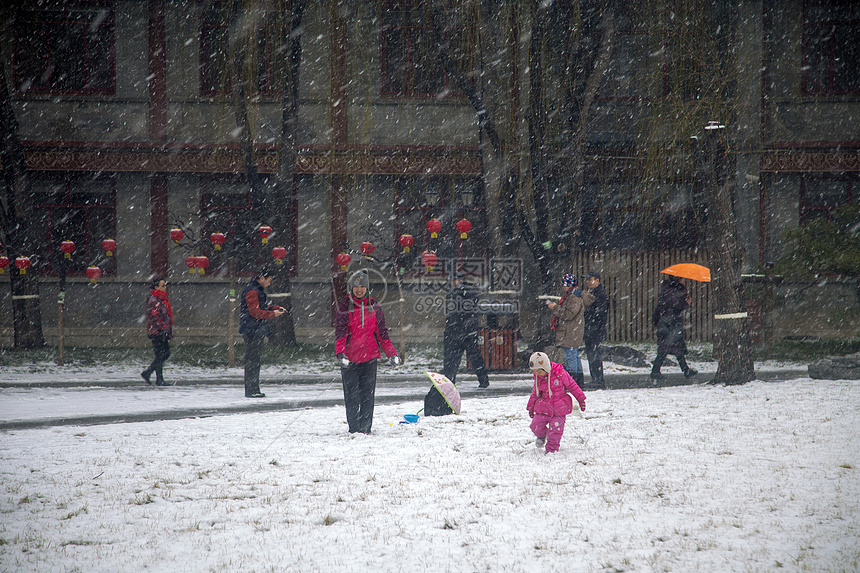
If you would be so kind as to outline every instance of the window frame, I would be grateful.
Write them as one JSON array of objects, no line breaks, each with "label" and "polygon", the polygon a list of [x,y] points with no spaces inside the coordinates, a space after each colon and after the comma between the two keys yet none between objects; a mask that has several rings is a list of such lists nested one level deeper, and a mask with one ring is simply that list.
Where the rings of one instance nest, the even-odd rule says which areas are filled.
[{"label": "window frame", "polygon": [[[56,2],[46,2],[41,9],[17,8],[14,13],[13,32],[15,47],[12,51],[13,63],[14,89],[19,94],[42,94],[100,96],[111,96],[116,94],[116,11],[115,0],[78,0],[64,3]],[[69,26],[83,27],[80,39],[83,43],[78,53],[82,62],[82,79],[80,87],[57,87],[54,81],[50,85],[28,84],[32,70],[23,69],[26,64],[22,59],[21,53],[30,43],[18,40],[23,37],[42,39],[40,43],[44,51],[43,57],[48,59],[41,68],[41,73],[32,76],[50,80],[54,79],[51,59],[56,56],[56,50],[51,47],[51,40],[56,37],[50,31],[65,30],[64,37],[70,37]],[[86,87],[98,66],[87,65],[94,60],[89,48],[95,35],[91,30],[95,21],[100,26],[107,26],[107,79],[95,87]],[[68,14],[82,10],[107,11],[107,16],[99,20],[98,16],[84,20],[79,20]],[[61,6],[62,10],[49,10],[45,8]]]},{"label": "window frame", "polygon": [[[801,91],[803,95],[816,96],[830,96],[855,95],[860,94],[860,79],[857,87],[853,89],[838,89],[834,84],[838,79],[835,72],[838,58],[835,52],[836,26],[847,27],[854,30],[854,35],[849,30],[847,38],[856,38],[860,33],[860,5],[850,0],[804,0],[803,5],[801,52]],[[812,37],[817,36],[814,29],[832,27],[828,37],[829,50],[826,59],[827,73],[820,73],[822,77],[826,76],[826,87],[811,87],[813,71],[819,70],[812,70],[813,63],[810,62],[812,41]],[[811,14],[816,6],[833,7],[843,6],[849,10],[848,19],[830,19],[814,20]],[[854,49],[858,51],[858,59],[860,59],[860,48],[854,43]],[[846,75],[850,75],[851,71],[847,70]],[[822,66],[826,63],[822,57]]]},{"label": "window frame", "polygon": [[[648,101],[664,97],[671,93],[670,68],[671,64],[670,55],[670,42],[664,38],[662,42],[663,51],[662,61],[659,65],[662,77],[659,93],[650,94],[646,93],[642,94],[620,95],[613,93],[606,93],[604,86],[606,82],[602,82],[595,95],[595,101]],[[644,27],[638,26],[633,22],[641,22],[641,18],[636,16],[636,9],[641,4],[630,0],[621,3],[621,8],[626,26],[616,30],[616,34],[619,38],[638,37],[644,37],[647,43],[654,36],[659,35],[654,32],[650,32]],[[626,40],[616,41],[612,56],[613,61],[626,55],[619,52],[619,46],[632,46],[637,44]],[[633,64],[632,73],[636,74],[646,70],[651,74],[650,67],[643,67]],[[649,82],[637,82],[634,76],[630,81],[630,85],[649,86]],[[654,50],[646,49],[646,57]]]},{"label": "window frame", "polygon": [[[421,275],[443,277],[448,270],[446,262],[457,260],[487,260],[489,249],[489,231],[484,203],[481,197],[481,182],[479,177],[459,176],[429,176],[425,177],[399,177],[394,180],[394,211],[393,242],[400,250],[399,237],[403,234],[411,234],[415,241],[409,252],[401,255],[406,277],[414,277]],[[426,272],[421,256],[424,250],[435,251],[440,262],[430,274]],[[443,225],[438,238],[432,239],[425,225],[433,218],[439,219]],[[467,206],[458,201],[457,192],[466,187],[471,187],[473,194],[472,206]],[[464,217],[473,225],[466,239],[460,238],[455,224]],[[432,185],[439,191],[439,203],[431,207],[426,201],[426,192]],[[422,194],[425,201],[410,203],[403,198],[409,193],[415,198]],[[418,213],[419,227],[415,228],[409,217]]]},{"label": "window frame", "polygon": [[[860,203],[860,173],[839,173],[827,174],[823,173],[805,174],[801,177],[799,199],[798,203],[799,209],[799,226],[804,226],[810,222],[822,216],[827,221],[832,222],[834,211],[839,208],[854,203]],[[819,182],[842,182],[846,184],[846,195],[844,203],[830,205],[823,203],[807,203],[808,187],[812,180]]]},{"label": "window frame", "polygon": [[[216,0],[212,2],[201,2],[199,16],[199,94],[204,97],[215,97],[230,94],[232,89],[232,75],[227,47],[229,41],[228,24],[223,18],[209,19],[206,14],[226,10],[221,2]],[[263,97],[280,97],[284,92],[277,84],[277,76],[273,60],[277,50],[275,45],[277,41],[273,34],[274,27],[270,27],[270,18],[263,18],[261,27],[257,31],[257,46],[263,45],[263,55],[261,60],[259,50],[255,51],[254,70],[258,73],[253,84],[252,94]],[[214,35],[217,49],[208,48],[210,35]],[[221,60],[209,58],[213,53],[226,55]],[[262,77],[259,73],[261,61],[265,71]],[[224,38],[217,38],[218,33],[224,34]]]},{"label": "window frame", "polygon": [[[424,23],[429,17],[422,0],[384,0],[381,4],[379,41],[380,97],[387,99],[431,99],[454,100],[465,99],[466,95],[455,85],[447,70],[437,63],[441,82],[438,90],[434,92],[422,92],[415,88],[415,54],[419,51],[416,46],[413,30],[424,30],[431,35],[434,25]],[[393,83],[391,70],[397,66],[387,65],[389,61],[387,55],[390,51],[388,47],[387,34],[395,30],[405,30],[407,38],[402,47],[394,51],[405,51],[406,64],[403,68],[408,76],[402,83],[406,87],[400,90],[387,88]],[[406,22],[401,24],[386,23],[386,19],[391,13],[396,12],[398,7],[403,7],[399,12],[405,13]],[[465,26],[461,24],[448,27],[442,31],[447,40],[459,30],[465,30]],[[414,22],[413,18],[420,19],[420,22]],[[435,44],[431,40],[430,45]],[[474,60],[473,51],[471,55]]]},{"label": "window frame", "polygon": [[[55,202],[39,200],[42,192],[34,191],[32,209],[39,211],[44,225],[43,243],[38,252],[44,259],[39,269],[40,274],[48,276],[58,276],[62,270],[55,267],[54,262],[62,256],[59,245],[62,241],[75,239],[76,248],[71,257],[71,264],[75,267],[66,270],[67,276],[86,276],[86,267],[96,264],[101,268],[104,276],[115,276],[117,271],[116,256],[107,257],[101,247],[102,241],[108,238],[116,238],[117,219],[116,182],[116,174],[95,174],[66,172],[60,175],[48,173],[36,173],[34,179],[34,184],[44,183],[49,187],[63,186],[63,190],[54,193],[63,193],[65,201]],[[84,219],[83,240],[73,236],[54,236],[56,227],[55,221],[63,216],[56,214],[61,211],[83,210]],[[108,181],[111,190],[106,193],[89,192],[90,195],[102,197],[109,196],[109,202],[97,202],[91,203],[71,200],[87,193],[76,186],[94,179]],[[93,225],[93,214],[101,211],[107,211],[106,220],[109,231],[104,237],[94,237]]]},{"label": "window frame", "polygon": [[[252,215],[252,205],[249,187],[244,175],[217,175],[200,177],[200,186],[201,244],[201,253],[210,258],[209,274],[227,274],[229,270],[228,266],[230,241],[236,240],[236,226],[243,224],[241,212],[246,212],[248,216]],[[253,257],[246,254],[236,258],[236,275],[244,277],[254,276],[262,266],[276,264],[271,254],[272,247],[279,246],[286,248],[287,254],[283,262],[290,277],[296,277],[298,273],[298,242],[297,238],[298,226],[298,202],[297,181],[294,181],[291,196],[288,200],[288,235],[290,242],[286,244],[278,242],[277,228],[268,243],[264,244],[260,238],[253,236],[250,239]],[[243,204],[217,205],[207,204],[207,198],[217,194],[226,195],[243,195],[245,199]],[[216,228],[210,224],[211,212],[228,212],[231,223],[231,229]],[[221,232],[226,235],[225,248],[217,252],[209,238],[213,232]],[[235,189],[228,192],[214,191],[210,189],[214,183],[232,185]],[[260,181],[264,188],[271,189],[270,176],[263,175]],[[272,221],[260,223],[272,225]],[[251,229],[245,229],[251,234]]]},{"label": "window frame", "polygon": [[[700,214],[696,215],[696,204],[688,203],[673,212],[667,209],[663,200],[649,205],[639,205],[640,198],[633,196],[635,185],[630,183],[602,184],[592,183],[587,186],[587,199],[582,208],[582,218],[580,223],[581,249],[588,250],[642,250],[657,251],[669,249],[691,249],[704,247],[707,219],[703,205],[699,206]],[[650,224],[655,231],[648,235],[640,233],[639,244],[635,246],[619,246],[612,242],[612,237],[619,234],[614,232],[608,235],[600,229],[617,225],[615,217],[619,214],[626,220],[636,219],[640,228]],[[689,190],[677,184],[670,184],[674,194],[696,192],[696,186]],[[602,189],[603,193],[598,196],[588,193],[591,188]],[[683,233],[673,230],[673,226],[684,229],[694,229],[694,232],[687,231]],[[702,222],[690,226],[689,220],[699,218]],[[659,235],[655,232],[659,226]],[[686,241],[680,242],[686,235]]]}]

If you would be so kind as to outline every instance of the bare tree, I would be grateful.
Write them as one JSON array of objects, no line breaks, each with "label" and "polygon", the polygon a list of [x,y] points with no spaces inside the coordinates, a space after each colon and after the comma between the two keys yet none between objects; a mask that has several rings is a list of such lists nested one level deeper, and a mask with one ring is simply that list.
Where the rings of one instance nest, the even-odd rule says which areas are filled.
[{"label": "bare tree", "polygon": [[[736,220],[731,198],[731,188],[727,176],[725,128],[717,124],[712,124],[705,128],[702,147],[704,167],[702,171],[706,187],[705,194],[709,218],[706,236],[712,279],[711,285],[716,314],[723,315],[742,314],[740,270],[742,264],[736,238]],[[718,362],[718,369],[712,383],[731,385],[743,384],[755,379],[747,321],[744,317],[719,319],[715,321],[714,344],[714,355]]]},{"label": "bare tree", "polygon": [[[566,0],[550,4],[538,1],[534,3],[530,16],[521,14],[519,2],[498,3],[487,0],[478,0],[480,11],[479,32],[481,55],[478,67],[482,81],[480,93],[456,65],[444,35],[441,9],[433,10],[441,63],[474,108],[481,136],[485,194],[493,253],[498,256],[516,244],[512,236],[503,236],[502,230],[517,228],[538,264],[543,294],[553,289],[562,266],[569,260],[579,222],[577,198],[582,186],[584,167],[585,128],[597,90],[610,62],[614,24],[614,2],[596,3],[584,11],[576,1]],[[517,159],[508,151],[519,139],[519,110],[518,77],[510,82],[514,87],[506,94],[503,80],[504,70],[518,71],[518,47],[522,28],[528,30],[529,44],[528,69],[529,84],[528,117],[530,190],[521,191]],[[538,327],[536,348],[549,345],[548,316],[542,316]],[[548,101],[566,119],[561,122],[548,122]],[[497,125],[506,119],[512,127],[506,139]],[[561,123],[561,132],[551,127]],[[506,118],[502,110],[508,105]]]},{"label": "bare tree", "polygon": [[[718,315],[737,315],[743,310],[740,277],[744,257],[737,240],[737,221],[733,196],[734,188],[728,175],[732,167],[728,130],[712,120],[716,118],[729,124],[739,115],[738,87],[749,82],[740,75],[746,72],[735,64],[733,36],[737,33],[737,13],[726,3],[667,1],[668,10],[656,11],[649,25],[662,36],[671,37],[673,41],[671,91],[652,106],[642,154],[644,161],[641,191],[644,200],[666,200],[660,189],[678,173],[687,178],[688,188],[702,192],[691,192],[690,201],[695,212],[707,214],[698,221],[704,228],[704,241],[711,271],[712,313]],[[742,384],[755,379],[747,321],[741,317],[714,320],[714,356],[719,364],[713,383]],[[692,136],[696,148],[693,154],[688,153],[687,143]],[[674,14],[674,19],[667,18],[666,13]]]},{"label": "bare tree", "polygon": [[[25,162],[24,151],[20,141],[18,124],[11,102],[3,58],[0,58],[0,161],[2,161],[5,192],[0,203],[0,222],[10,258],[14,260],[19,256],[31,256],[37,251],[34,239],[32,210],[30,206],[30,181]],[[37,348],[45,345],[41,322],[40,293],[37,265],[26,274],[10,273],[13,314],[14,344],[15,348]]]},{"label": "bare tree", "polygon": [[[278,167],[274,191],[275,213],[275,224],[286,236],[291,227],[286,213],[283,207],[290,202],[295,183],[294,172],[297,155],[297,136],[299,101],[299,82],[302,47],[302,23],[307,0],[287,0],[286,10],[278,10],[288,16],[281,19],[281,46],[284,51],[282,81],[280,148],[278,159]],[[278,282],[282,285],[282,292],[290,294],[282,300],[282,305],[287,311],[281,320],[276,321],[272,331],[272,343],[279,346],[292,347],[297,346],[294,323],[292,315],[292,295],[289,267],[277,273]]]},{"label": "bare tree", "polygon": [[[276,29],[280,30],[279,39],[283,49],[282,91],[279,165],[271,195],[267,195],[257,169],[253,130],[248,118],[248,98],[253,95],[253,87],[256,79],[250,70],[256,70],[255,59],[258,55],[249,49],[265,15],[254,2],[243,7],[240,0],[235,0],[229,13],[233,104],[240,147],[251,197],[253,221],[261,225],[269,213],[274,213],[275,232],[288,243],[290,226],[287,211],[294,184],[293,172],[296,159],[296,129],[298,113],[298,79],[301,54],[301,22],[307,0],[288,1],[286,7],[280,2],[273,2],[272,12],[283,14]],[[289,272],[289,267],[275,269],[279,294],[285,295],[277,302],[288,311],[278,320],[273,322],[271,340],[274,345],[291,347],[297,345],[293,318]],[[249,252],[253,229],[245,229],[244,241]]]},{"label": "bare tree", "polygon": [[[540,1],[535,3],[532,21],[529,51],[529,171],[531,178],[531,198],[520,197],[520,230],[538,265],[542,294],[548,294],[556,287],[558,279],[576,246],[580,215],[579,205],[584,177],[585,132],[592,105],[603,77],[609,68],[612,51],[615,21],[615,2],[596,3],[585,8],[571,0],[562,0],[548,7]],[[549,313],[542,306],[534,346],[539,349],[550,344]],[[562,113],[565,122],[548,121],[548,105],[553,105],[553,114]],[[562,126],[562,132],[553,134],[550,124]]]}]

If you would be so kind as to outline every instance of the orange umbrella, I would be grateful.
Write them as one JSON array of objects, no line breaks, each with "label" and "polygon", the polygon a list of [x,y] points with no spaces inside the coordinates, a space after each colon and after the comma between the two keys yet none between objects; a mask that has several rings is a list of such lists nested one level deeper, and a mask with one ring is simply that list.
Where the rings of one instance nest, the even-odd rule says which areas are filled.
[{"label": "orange umbrella", "polygon": [[692,263],[683,263],[674,265],[660,271],[662,273],[693,280],[701,282],[711,282],[710,270],[706,267]]}]

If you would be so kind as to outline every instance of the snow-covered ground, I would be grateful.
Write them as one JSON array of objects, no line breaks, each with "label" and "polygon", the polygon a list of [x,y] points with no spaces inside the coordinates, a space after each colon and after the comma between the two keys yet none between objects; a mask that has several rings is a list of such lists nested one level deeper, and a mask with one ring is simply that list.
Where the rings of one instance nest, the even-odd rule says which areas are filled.
[{"label": "snow-covered ground", "polygon": [[[0,571],[366,571],[857,571],[860,567],[860,385],[855,381],[824,381],[802,378],[778,383],[754,382],[738,387],[707,386],[589,392],[585,416],[570,415],[560,453],[547,456],[534,447],[523,395],[465,399],[462,414],[399,425],[402,415],[420,410],[421,401],[377,404],[373,435],[348,435],[341,406],[168,421],[7,431],[0,434]],[[64,393],[67,408],[91,393]],[[159,392],[141,388],[141,397]],[[139,365],[124,368],[131,377]]]}]

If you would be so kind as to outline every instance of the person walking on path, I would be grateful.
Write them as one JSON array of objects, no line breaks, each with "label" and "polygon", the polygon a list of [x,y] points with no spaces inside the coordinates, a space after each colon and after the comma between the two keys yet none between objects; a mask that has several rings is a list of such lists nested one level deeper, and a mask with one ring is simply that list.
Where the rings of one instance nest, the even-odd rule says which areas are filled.
[{"label": "person walking on path", "polygon": [[584,341],[591,379],[590,384],[586,385],[585,389],[605,389],[605,383],[603,369],[603,356],[601,343],[606,337],[607,331],[606,327],[609,304],[609,298],[601,282],[601,274],[597,271],[591,271],[586,274],[585,285],[587,292],[594,296],[594,301],[584,310]]},{"label": "person walking on path", "polygon": [[478,291],[466,283],[462,274],[456,273],[452,276],[446,298],[446,322],[443,334],[443,373],[452,383],[456,384],[456,376],[464,352],[474,368],[480,388],[489,388],[489,380],[486,367],[478,346]]},{"label": "person walking on path", "polygon": [[578,384],[583,384],[584,376],[581,361],[579,355],[579,348],[583,345],[584,329],[584,309],[593,303],[595,297],[590,293],[581,291],[577,286],[577,277],[573,274],[564,274],[562,281],[563,285],[567,290],[558,303],[547,301],[547,305],[554,315],[552,319],[550,328],[555,331],[555,344],[563,349],[564,357],[564,365],[568,372]]},{"label": "person walking on path", "polygon": [[368,294],[369,278],[365,271],[358,271],[349,278],[348,284],[350,291],[347,297],[339,306],[335,322],[335,352],[341,371],[346,415],[349,432],[370,434],[373,418],[377,372],[377,362],[381,355],[379,349],[380,344],[392,366],[398,366],[401,361],[389,336],[382,307]]},{"label": "person walking on path", "polygon": [[147,303],[147,335],[152,342],[154,358],[150,366],[140,374],[147,384],[152,384],[151,376],[154,372],[156,376],[155,385],[160,386],[167,385],[163,376],[163,365],[170,355],[169,341],[172,337],[173,313],[167,293],[167,280],[160,277],[152,280],[151,293]]},{"label": "person walking on path", "polygon": [[573,411],[573,402],[570,394],[577,400],[580,410],[584,412],[586,408],[586,396],[569,374],[560,364],[552,363],[544,352],[535,352],[530,356],[529,365],[534,375],[534,382],[527,409],[532,420],[530,428],[536,437],[535,445],[539,448],[544,447],[547,454],[557,452],[563,435],[567,415]]},{"label": "person walking on path", "polygon": [[264,268],[249,283],[242,292],[240,306],[240,325],[239,332],[243,337],[245,345],[244,362],[245,397],[252,398],[262,398],[266,395],[261,392],[259,379],[261,356],[265,340],[269,335],[268,320],[284,315],[285,309],[279,306],[268,303],[265,290],[271,285],[274,279],[274,275],[272,269]]},{"label": "person walking on path", "polygon": [[656,328],[657,345],[657,355],[654,361],[650,376],[655,382],[666,378],[660,371],[664,360],[670,354],[675,356],[685,377],[690,378],[696,375],[697,371],[689,367],[685,359],[687,349],[684,339],[684,324],[683,313],[690,305],[691,299],[684,284],[676,277],[670,275],[661,284],[654,313],[652,319],[652,325]]}]

